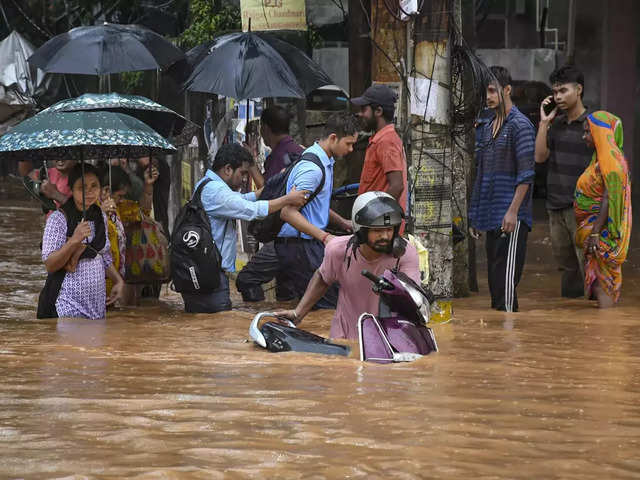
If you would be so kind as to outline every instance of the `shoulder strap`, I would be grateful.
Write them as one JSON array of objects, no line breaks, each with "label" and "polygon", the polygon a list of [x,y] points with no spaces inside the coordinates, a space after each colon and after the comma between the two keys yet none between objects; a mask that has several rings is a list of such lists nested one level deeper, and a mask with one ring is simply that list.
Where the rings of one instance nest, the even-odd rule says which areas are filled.
[{"label": "shoulder strap", "polygon": [[210,178],[205,178],[200,184],[194,193],[192,197],[192,201],[196,201],[200,207],[202,207],[201,196],[202,191],[207,184],[212,181]]},{"label": "shoulder strap", "polygon": [[[213,180],[209,178],[205,178],[201,183],[193,194],[192,201],[196,201],[200,207],[204,208],[201,201],[201,194],[204,188],[208,183]],[[231,219],[226,219],[222,237],[222,242],[218,249],[221,255],[222,253],[222,248],[226,235],[227,228]]]},{"label": "shoulder strap", "polygon": [[326,173],[325,168],[322,162],[318,156],[310,152],[307,152],[301,157],[299,161],[309,161],[313,163],[319,167],[322,173],[321,181],[317,187],[314,191],[309,197],[305,206],[311,203],[311,202],[323,189],[326,177]]},{"label": "shoulder strap", "polygon": [[222,247],[224,244],[225,239],[226,235],[227,228],[231,220],[229,219],[228,218],[225,222],[224,230],[223,231],[222,240],[221,244],[219,248],[220,255],[222,256]]}]

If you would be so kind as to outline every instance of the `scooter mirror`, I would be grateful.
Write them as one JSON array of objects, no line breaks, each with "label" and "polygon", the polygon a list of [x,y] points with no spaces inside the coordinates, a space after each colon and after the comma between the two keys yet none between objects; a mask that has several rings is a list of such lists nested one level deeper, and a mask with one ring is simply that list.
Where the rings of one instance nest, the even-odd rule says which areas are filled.
[{"label": "scooter mirror", "polygon": [[407,241],[400,237],[395,237],[392,244],[392,250],[391,252],[393,257],[397,259],[401,258],[406,252]]}]

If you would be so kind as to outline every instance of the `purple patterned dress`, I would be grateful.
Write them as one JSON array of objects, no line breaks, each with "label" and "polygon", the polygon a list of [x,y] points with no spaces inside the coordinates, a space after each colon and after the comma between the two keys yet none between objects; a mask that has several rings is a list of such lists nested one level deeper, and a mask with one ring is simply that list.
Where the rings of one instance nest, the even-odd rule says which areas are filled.
[{"label": "purple patterned dress", "polygon": [[[112,263],[108,236],[106,234],[105,245],[101,252],[92,259],[83,259],[79,261],[75,272],[67,272],[64,279],[56,304],[56,309],[59,317],[76,317],[94,319],[105,318],[106,310],[106,294],[105,271]],[[67,222],[63,213],[59,211],[54,211],[47,220],[43,236],[42,253],[43,262],[47,259],[50,254],[59,249],[67,242]],[[94,222],[90,221],[91,233],[88,242],[92,241],[95,234]],[[103,213],[103,218],[105,222],[105,233],[107,232],[106,219]]]}]

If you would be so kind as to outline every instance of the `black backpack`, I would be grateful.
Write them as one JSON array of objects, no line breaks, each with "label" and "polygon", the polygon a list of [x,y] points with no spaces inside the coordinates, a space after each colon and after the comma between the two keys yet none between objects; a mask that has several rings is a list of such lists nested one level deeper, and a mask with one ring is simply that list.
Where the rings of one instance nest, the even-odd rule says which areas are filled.
[{"label": "black backpack", "polygon": [[205,179],[197,188],[190,201],[183,206],[176,219],[171,237],[170,253],[171,277],[176,292],[191,294],[205,294],[213,292],[219,285],[222,259],[220,252],[213,239],[210,222],[201,202],[201,191],[212,179]]},{"label": "black backpack", "polygon": [[[272,200],[283,196],[287,193],[286,188],[289,175],[296,164],[300,161],[309,161],[317,165],[321,170],[322,174],[322,178],[320,183],[313,193],[308,198],[307,205],[312,201],[323,188],[325,181],[325,168],[318,156],[310,152],[306,152],[299,158],[295,155],[290,155],[292,162],[281,172],[269,178],[266,182],[259,200]],[[280,216],[280,211],[269,214],[266,218],[251,221],[248,228],[248,232],[260,242],[267,243],[275,239],[280,231],[284,223]]]}]

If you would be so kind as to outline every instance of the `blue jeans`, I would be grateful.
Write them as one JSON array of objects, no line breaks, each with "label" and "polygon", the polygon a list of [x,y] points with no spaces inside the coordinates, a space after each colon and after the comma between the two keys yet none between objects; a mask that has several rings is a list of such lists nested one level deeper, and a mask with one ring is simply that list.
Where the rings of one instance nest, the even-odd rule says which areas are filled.
[{"label": "blue jeans", "polygon": [[218,288],[212,292],[207,294],[191,294],[181,293],[185,306],[185,312],[192,313],[213,313],[231,310],[232,306],[230,298],[229,281],[225,274],[221,271],[220,276],[220,284]]}]

